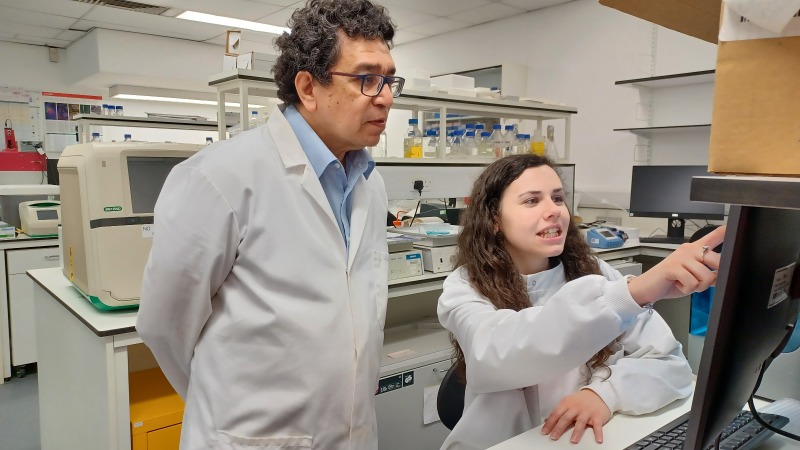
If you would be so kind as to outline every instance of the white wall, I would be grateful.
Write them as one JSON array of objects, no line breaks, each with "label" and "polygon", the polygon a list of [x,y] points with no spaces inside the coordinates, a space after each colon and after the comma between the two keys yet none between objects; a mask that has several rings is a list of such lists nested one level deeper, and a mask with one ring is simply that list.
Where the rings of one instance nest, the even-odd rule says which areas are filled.
[{"label": "white wall", "polygon": [[[577,107],[578,113],[573,120],[571,159],[577,165],[576,189],[626,205],[635,145],[648,143],[630,133],[611,131],[615,128],[673,124],[694,121],[694,116],[710,115],[712,86],[708,84],[693,91],[654,94],[652,115],[636,114],[641,105],[647,105],[647,93],[639,89],[614,85],[614,81],[683,72],[712,69],[715,65],[716,46],[669,30],[600,5],[595,0],[578,0],[573,2],[399,46],[392,50],[400,76],[406,69],[423,68],[437,74],[494,66],[507,62],[528,65],[528,93],[529,97],[551,99]],[[657,138],[651,144],[652,164],[707,163],[708,132],[703,136],[678,136],[678,142]]]}]

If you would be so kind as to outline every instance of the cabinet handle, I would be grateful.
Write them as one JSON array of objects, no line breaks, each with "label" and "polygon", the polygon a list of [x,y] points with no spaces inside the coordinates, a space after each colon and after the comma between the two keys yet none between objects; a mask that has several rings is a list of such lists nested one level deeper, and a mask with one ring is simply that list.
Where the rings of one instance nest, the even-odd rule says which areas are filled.
[{"label": "cabinet handle", "polygon": [[47,255],[49,256],[45,256],[45,259],[49,261],[56,260],[60,259],[59,258],[59,255]]},{"label": "cabinet handle", "polygon": [[433,368],[433,372],[439,374],[445,374],[450,369],[443,369]]}]

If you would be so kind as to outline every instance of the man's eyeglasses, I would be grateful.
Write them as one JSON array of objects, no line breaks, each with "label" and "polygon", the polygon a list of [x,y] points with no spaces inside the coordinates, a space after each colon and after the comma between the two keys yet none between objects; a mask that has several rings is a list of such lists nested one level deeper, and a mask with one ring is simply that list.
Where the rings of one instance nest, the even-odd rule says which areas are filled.
[{"label": "man's eyeglasses", "polygon": [[361,79],[361,93],[366,96],[370,97],[374,97],[378,96],[385,85],[388,85],[393,97],[398,97],[402,91],[405,79],[401,77],[391,76],[385,76],[377,74],[357,74],[331,71],[331,75],[347,76]]}]

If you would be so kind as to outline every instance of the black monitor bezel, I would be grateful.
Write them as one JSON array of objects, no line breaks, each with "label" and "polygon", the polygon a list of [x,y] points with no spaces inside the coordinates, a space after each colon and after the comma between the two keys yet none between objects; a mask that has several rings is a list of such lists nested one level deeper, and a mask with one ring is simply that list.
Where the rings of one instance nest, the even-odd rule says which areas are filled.
[{"label": "black monitor bezel", "polygon": [[[703,173],[692,176],[714,176],[708,172],[708,167],[701,165],[665,165],[651,166],[647,166],[633,166],[631,177],[631,191],[629,199],[629,217],[636,217],[662,218],[673,219],[692,219],[715,220],[724,220],[725,216],[724,208],[724,204],[719,204],[707,202],[696,202],[699,203],[707,203],[713,205],[719,205],[720,213],[715,213],[707,212],[700,213],[680,211],[654,211],[643,208],[638,208],[634,204],[634,173],[638,170],[646,170],[674,168],[704,168]],[[691,177],[688,182],[691,186]]]},{"label": "black monitor bezel", "polygon": [[795,278],[799,276],[797,268],[800,263],[800,238],[796,231],[800,226],[800,210],[750,207],[736,205],[731,207],[715,292],[684,446],[685,450],[703,449],[710,445],[726,425],[740,412],[756,385],[762,365],[770,362],[772,358],[783,346],[796,320],[800,303],[796,293],[773,307],[765,307],[758,293],[773,270],[790,261],[795,264],[793,270]]}]

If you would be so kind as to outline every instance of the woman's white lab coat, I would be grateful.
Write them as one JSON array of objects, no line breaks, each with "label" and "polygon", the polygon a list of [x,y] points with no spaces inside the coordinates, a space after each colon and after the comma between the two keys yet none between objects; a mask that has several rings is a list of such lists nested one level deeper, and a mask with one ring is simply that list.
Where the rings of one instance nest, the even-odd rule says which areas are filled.
[{"label": "woman's white lab coat", "polygon": [[[593,390],[603,399],[612,412],[639,414],[650,412],[691,393],[691,370],[668,326],[657,313],[648,314],[633,301],[621,274],[600,260],[602,275],[585,276],[566,284],[562,265],[541,273],[524,276],[533,306],[520,311],[498,310],[469,284],[463,267],[447,277],[438,306],[439,318],[444,327],[454,333],[466,356],[467,378],[464,414],[443,445],[442,449],[484,449],[540,425],[562,398],[585,387]],[[599,369],[588,379],[585,364],[595,353],[621,335],[607,364],[612,371]]]},{"label": "woman's white lab coat", "polygon": [[388,258],[385,227],[387,201],[383,180],[376,170],[356,184],[353,196],[349,258],[340,231],[320,183],[292,129],[279,109],[275,109],[266,125],[209,147],[176,167],[168,177],[156,206],[153,248],[145,271],[137,329],[185,404],[181,449],[258,449],[262,448],[371,449],[377,448],[377,430],[374,407],[387,298]]}]

